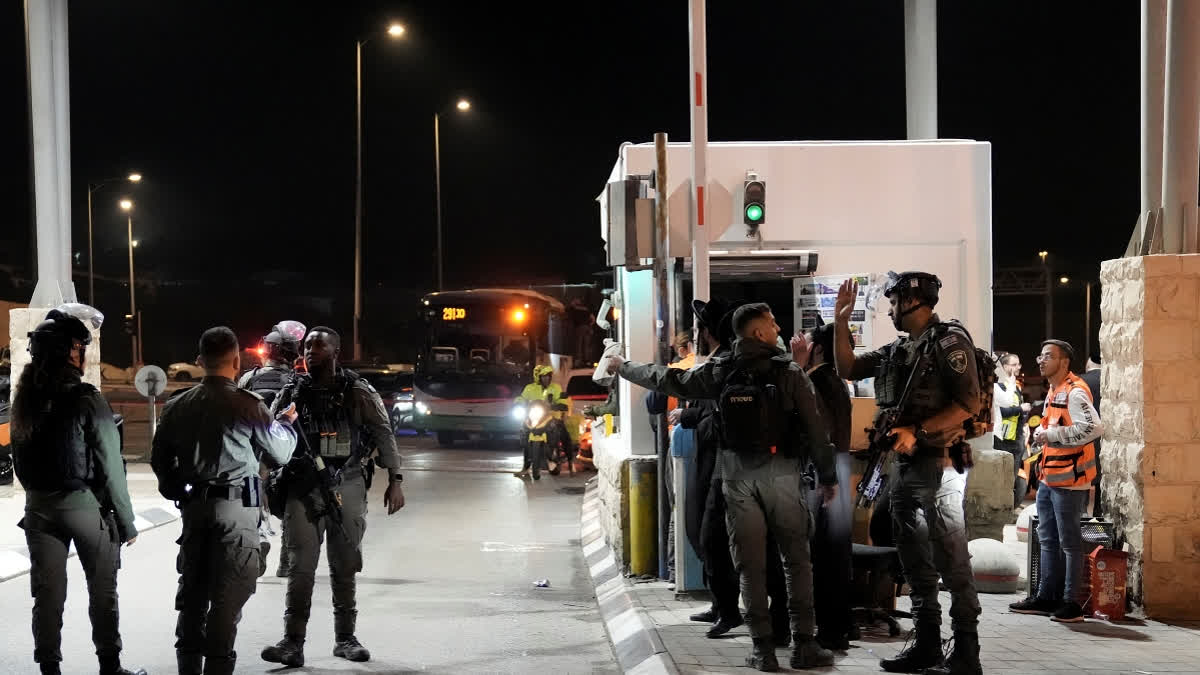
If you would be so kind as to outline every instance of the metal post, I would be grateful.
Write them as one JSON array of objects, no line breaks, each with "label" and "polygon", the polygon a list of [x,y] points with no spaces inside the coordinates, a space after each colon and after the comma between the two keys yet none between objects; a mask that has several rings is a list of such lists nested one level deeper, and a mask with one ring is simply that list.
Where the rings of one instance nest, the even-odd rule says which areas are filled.
[{"label": "metal post", "polygon": [[144,342],[142,330],[142,320],[141,313],[139,310],[135,316],[137,336],[137,362],[140,364],[144,364]]},{"label": "metal post", "polygon": [[[655,189],[655,223],[653,241],[654,246],[655,308],[657,334],[656,365],[666,365],[670,348],[669,321],[668,313],[670,305],[667,266],[669,236],[668,215],[667,133],[658,132],[654,137],[656,156]],[[668,563],[667,559],[669,528],[671,512],[667,483],[667,463],[671,461],[668,450],[669,440],[666,414],[658,415],[656,442],[660,469],[658,473],[658,532],[659,576],[666,579],[668,575]]]},{"label": "metal post", "polygon": [[691,127],[691,152],[690,233],[692,248],[692,270],[693,298],[708,301],[710,297],[709,259],[709,231],[705,228],[706,221],[705,198],[707,182],[707,145],[708,141],[707,116],[706,8],[706,0],[689,0],[690,87]]},{"label": "metal post", "polygon": [[[136,321],[137,315],[135,292],[134,261],[132,230],[132,217],[130,213],[127,219],[127,240],[129,267],[130,311],[130,317]],[[136,366],[138,362],[138,342],[139,338],[136,334],[131,336],[131,352],[132,366]]]},{"label": "metal post", "polygon": [[95,307],[94,286],[93,259],[93,208],[92,199],[93,187],[89,183],[87,191],[87,208],[88,230],[88,273],[89,305]]},{"label": "metal post", "polygon": [[906,83],[907,138],[911,140],[937,138],[937,0],[904,0],[904,11]]},{"label": "metal post", "polygon": [[363,41],[359,40],[356,44],[356,150],[355,155],[356,163],[355,186],[355,265],[353,335],[353,359],[359,362],[362,358],[362,345],[360,331],[362,312],[362,212],[363,208],[362,187],[362,49]]},{"label": "metal post", "polygon": [[147,397],[149,405],[149,419],[150,437],[152,441],[156,431],[157,422],[156,418],[157,414],[156,405],[156,398],[152,396]]},{"label": "metal post", "polygon": [[442,242],[442,205],[440,185],[440,146],[439,115],[435,112],[434,117],[435,163],[435,167],[437,238],[436,246],[437,264],[437,291],[443,291],[443,265]]},{"label": "metal post", "polygon": [[1167,8],[1167,31],[1162,184],[1162,205],[1164,213],[1162,230],[1163,253],[1191,253],[1195,248],[1194,234],[1187,225],[1194,222],[1197,205],[1197,194],[1200,189],[1200,82],[1196,81],[1200,73],[1200,3],[1183,0],[1169,0]]},{"label": "metal post", "polygon": [[[1141,145],[1140,149],[1141,179],[1141,214],[1153,211],[1162,206],[1164,95],[1166,44],[1166,16],[1167,0],[1141,0]],[[1139,241],[1144,233],[1139,233]]]},{"label": "metal post", "polygon": [[1054,281],[1051,267],[1048,261],[1043,257],[1043,262],[1046,272],[1045,277],[1046,281],[1045,300],[1045,313],[1046,335],[1045,339],[1054,339],[1053,330],[1053,299]]},{"label": "metal post", "polygon": [[1085,337],[1085,342],[1086,358],[1090,359],[1092,354],[1091,349],[1091,342],[1092,322],[1091,318],[1092,302],[1092,288],[1093,282],[1090,281],[1086,283],[1085,302],[1086,302],[1085,319],[1086,330]]}]

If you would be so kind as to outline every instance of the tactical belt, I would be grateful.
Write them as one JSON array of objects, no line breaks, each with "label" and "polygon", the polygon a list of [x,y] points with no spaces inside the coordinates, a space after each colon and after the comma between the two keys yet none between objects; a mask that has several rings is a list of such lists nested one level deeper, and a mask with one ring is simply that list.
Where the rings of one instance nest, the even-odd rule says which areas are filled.
[{"label": "tactical belt", "polygon": [[259,479],[256,475],[241,479],[241,485],[224,485],[204,484],[193,486],[185,499],[180,500],[185,503],[200,501],[226,500],[231,501],[241,501],[244,506],[259,506]]}]

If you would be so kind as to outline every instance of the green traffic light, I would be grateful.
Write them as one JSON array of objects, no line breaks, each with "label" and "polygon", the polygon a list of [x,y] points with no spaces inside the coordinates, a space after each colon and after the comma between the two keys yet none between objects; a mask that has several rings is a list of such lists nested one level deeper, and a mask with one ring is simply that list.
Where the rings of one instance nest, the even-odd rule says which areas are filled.
[{"label": "green traffic light", "polygon": [[762,207],[756,204],[752,204],[748,206],[747,205],[745,213],[747,218],[752,222],[756,222],[762,219],[763,213]]}]

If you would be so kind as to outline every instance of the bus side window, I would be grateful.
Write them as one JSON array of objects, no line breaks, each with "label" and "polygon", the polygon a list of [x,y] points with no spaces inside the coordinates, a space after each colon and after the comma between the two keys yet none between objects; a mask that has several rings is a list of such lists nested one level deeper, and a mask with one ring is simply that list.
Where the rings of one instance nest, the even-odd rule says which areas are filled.
[{"label": "bus side window", "polygon": [[459,360],[458,349],[454,347],[444,347],[439,346],[431,348],[434,363],[442,367],[457,368]]}]

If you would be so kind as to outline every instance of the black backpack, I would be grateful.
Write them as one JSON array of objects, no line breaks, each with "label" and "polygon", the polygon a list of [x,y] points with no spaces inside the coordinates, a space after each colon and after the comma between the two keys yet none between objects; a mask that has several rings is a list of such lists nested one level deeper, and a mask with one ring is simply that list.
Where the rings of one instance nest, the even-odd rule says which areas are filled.
[{"label": "black backpack", "polygon": [[90,384],[82,383],[59,393],[47,402],[44,409],[37,414],[38,419],[32,438],[13,443],[13,455],[17,477],[25,488],[44,491],[75,491],[91,487],[97,477],[91,451],[87,445],[84,425],[90,423],[79,418],[80,400],[96,391]]},{"label": "black backpack", "polygon": [[786,439],[787,433],[785,407],[788,403],[776,384],[780,370],[789,367],[788,363],[772,359],[772,367],[769,371],[756,375],[740,368],[734,368],[725,379],[723,388],[717,400],[721,433],[724,447],[740,455],[752,455],[773,454]]}]

